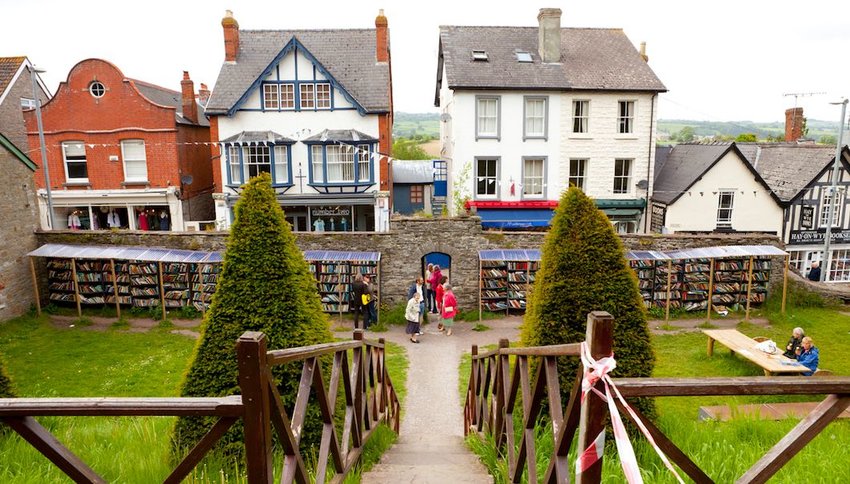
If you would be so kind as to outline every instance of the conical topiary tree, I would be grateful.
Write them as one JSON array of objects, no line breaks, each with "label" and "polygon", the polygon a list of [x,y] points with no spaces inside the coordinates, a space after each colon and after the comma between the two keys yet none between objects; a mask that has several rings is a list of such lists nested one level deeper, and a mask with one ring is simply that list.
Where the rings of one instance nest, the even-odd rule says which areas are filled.
[{"label": "conical topiary tree", "polygon": [[[201,329],[201,334],[181,391],[181,396],[222,396],[239,393],[235,342],[244,331],[261,331],[267,336],[269,349],[296,347],[333,341],[328,320],[322,309],[314,279],[277,202],[268,174],[262,174],[247,183],[235,208],[236,217],[231,229],[216,290]],[[179,452],[195,444],[210,429],[211,419],[192,417],[178,419],[173,435],[174,447]],[[273,371],[286,407],[291,412],[300,378],[301,366],[292,364],[276,367]],[[239,455],[243,452],[242,427],[238,425],[225,436],[220,447],[226,453]],[[318,409],[311,409],[305,427],[304,440],[311,440],[310,417],[318,415]]]},{"label": "conical topiary tree", "polygon": [[[572,187],[562,195],[543,246],[540,269],[536,274],[535,281],[522,328],[522,343],[527,346],[559,344],[579,342],[585,339],[588,313],[592,311],[606,311],[614,317],[614,354],[617,364],[613,376],[651,377],[655,359],[637,279],[625,258],[622,244],[608,219],[580,189]],[[559,377],[562,395],[566,403],[579,363],[577,358],[563,358],[559,362]],[[655,414],[652,400],[643,399],[637,403],[639,408],[648,415]]]}]

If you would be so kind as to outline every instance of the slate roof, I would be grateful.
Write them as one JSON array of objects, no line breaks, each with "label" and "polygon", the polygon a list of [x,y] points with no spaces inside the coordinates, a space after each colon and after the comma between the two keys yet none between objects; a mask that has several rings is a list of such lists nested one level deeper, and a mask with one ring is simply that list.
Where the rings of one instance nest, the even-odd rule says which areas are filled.
[{"label": "slate roof", "polygon": [[347,92],[369,113],[384,113],[390,110],[390,75],[388,63],[377,63],[375,29],[329,29],[325,30],[239,30],[239,50],[236,62],[224,62],[207,105],[207,112],[211,114],[226,114],[260,77],[293,38],[297,39]]},{"label": "slate roof", "polygon": [[182,96],[181,92],[176,91],[135,79],[128,79],[133,82],[138,90],[148,99],[156,104],[175,107],[177,110],[175,114],[175,119],[178,124],[209,126],[209,121],[204,114],[204,106],[196,101],[198,108],[198,123],[193,122],[183,116]]},{"label": "slate roof", "polygon": [[[683,194],[691,186],[733,146],[728,143],[713,143],[711,144],[679,144],[669,150],[656,150],[656,167],[652,198],[656,201],[666,204],[671,204]],[[665,157],[666,152],[666,159],[659,168],[659,157]]]},{"label": "slate roof", "polygon": [[272,131],[243,131],[239,133],[222,140],[223,143],[243,143],[260,142],[283,143],[295,143],[297,140],[285,137]]},{"label": "slate roof", "polygon": [[819,145],[802,145],[782,143],[742,143],[737,145],[740,150],[751,164],[764,179],[776,195],[784,202],[789,202],[805,189],[807,185],[815,179],[835,158],[835,147]]},{"label": "slate roof", "polygon": [[318,134],[307,138],[303,140],[304,143],[333,141],[346,142],[375,142],[379,140],[369,135],[353,129],[347,130],[330,130],[326,129]]},{"label": "slate roof", "polygon": [[[588,90],[665,92],[666,88],[643,59],[621,29],[561,28],[561,62],[557,64],[542,64],[538,51],[538,27],[483,27],[441,26],[440,49],[446,70],[448,88],[550,90]],[[531,53],[532,63],[519,63],[516,57],[517,50]],[[473,61],[471,50],[485,50],[489,61]]]},{"label": "slate roof", "polygon": [[392,174],[393,182],[397,184],[426,184],[434,182],[434,168],[432,160],[393,160],[392,167]]},{"label": "slate roof", "polygon": [[19,55],[18,57],[0,57],[0,95],[2,95],[5,91],[18,71],[21,65],[27,58]]}]

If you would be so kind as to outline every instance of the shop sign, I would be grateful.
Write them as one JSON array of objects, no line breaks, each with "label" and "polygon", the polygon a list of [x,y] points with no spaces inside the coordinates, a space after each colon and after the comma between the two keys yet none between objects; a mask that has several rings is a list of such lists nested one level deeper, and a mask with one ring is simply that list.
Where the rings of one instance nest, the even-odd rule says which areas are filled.
[{"label": "shop sign", "polygon": [[[789,245],[824,244],[825,235],[825,231],[813,230],[792,230],[790,236]],[[850,230],[840,229],[836,229],[831,232],[831,243],[850,243]]]},{"label": "shop sign", "polygon": [[806,228],[810,229],[813,228],[814,216],[814,207],[810,206],[802,206],[801,209],[800,224],[801,228]]},{"label": "shop sign", "polygon": [[311,217],[349,217],[351,214],[351,207],[315,207],[311,209]]}]

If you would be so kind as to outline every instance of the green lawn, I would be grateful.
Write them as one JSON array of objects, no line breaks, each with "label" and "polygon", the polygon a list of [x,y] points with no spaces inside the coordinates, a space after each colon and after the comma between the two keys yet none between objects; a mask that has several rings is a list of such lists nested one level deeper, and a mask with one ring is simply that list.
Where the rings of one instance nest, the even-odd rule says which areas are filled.
[{"label": "green lawn", "polygon": [[[0,350],[18,395],[29,397],[74,397],[89,396],[138,397],[176,396],[195,343],[190,337],[169,333],[168,328],[156,328],[144,333],[135,333],[122,330],[95,331],[79,327],[58,330],[44,318],[25,316],[0,325]],[[42,418],[37,420],[109,482],[142,483],[161,481],[171,470],[169,438],[174,419],[169,417],[127,418],[86,417]],[[65,475],[15,434],[0,435],[0,482],[28,483],[69,482]],[[244,473],[224,462],[210,459],[201,465],[190,478],[190,482],[244,482]],[[404,397],[407,365],[406,353],[402,347],[389,343],[387,357],[390,374],[400,398]],[[370,466],[395,439],[393,432],[380,428],[364,449],[364,465]]]},{"label": "green lawn", "polygon": [[[700,422],[697,418],[699,406],[708,405],[728,405],[763,402],[802,401],[807,397],[764,396],[760,397],[670,397],[657,399],[659,418],[657,423],[666,435],[717,482],[733,482],[798,423],[794,420],[774,422],[742,418],[731,422]],[[783,347],[795,325],[803,327],[820,351],[820,366],[839,375],[850,375],[850,320],[850,316],[840,313],[841,309],[801,308],[789,311],[786,315],[768,311],[763,313],[771,322],[770,328],[741,323],[737,329],[750,336],[767,336]],[[700,333],[681,333],[652,337],[657,359],[654,375],[660,377],[762,376],[762,370],[746,360],[730,354],[722,345],[716,345],[714,356],[708,357],[706,353],[706,337]],[[801,475],[817,470],[816,482],[850,482],[850,422],[843,420],[833,422],[770,481],[781,483],[798,483]],[[643,439],[637,439],[635,447],[646,482],[676,482]],[[472,443],[473,448],[496,473],[505,466],[487,441]],[[609,448],[605,459],[604,482],[622,482],[623,478],[615,452]],[[552,449],[551,436],[541,430],[537,450]],[[464,358],[460,371],[464,393],[469,370],[468,358]],[[538,459],[540,469],[549,464],[547,459]],[[506,482],[503,475],[496,475],[496,482]],[[823,397],[810,397],[809,400],[818,400]],[[610,433],[608,440],[614,442]]]}]

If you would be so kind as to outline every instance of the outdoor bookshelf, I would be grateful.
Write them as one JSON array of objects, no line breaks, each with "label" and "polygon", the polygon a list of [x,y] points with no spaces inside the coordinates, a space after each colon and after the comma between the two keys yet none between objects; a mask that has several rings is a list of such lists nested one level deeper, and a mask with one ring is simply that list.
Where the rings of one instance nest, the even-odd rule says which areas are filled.
[{"label": "outdoor bookshelf", "polygon": [[380,252],[320,251],[305,251],[304,256],[315,279],[324,312],[342,314],[350,311],[352,285],[357,274],[369,275],[372,281],[378,288],[378,296],[376,304],[380,305]]},{"label": "outdoor bookshelf", "polygon": [[[32,257],[47,257],[48,300],[53,303],[66,304],[75,303],[81,316],[81,305],[99,305],[114,304],[120,318],[121,305],[146,308],[164,306],[167,310],[191,306],[203,311],[207,308],[214,292],[221,265],[221,254],[213,252],[164,249],[162,248],[78,246],[59,244],[47,244],[28,254]],[[34,262],[30,259],[38,310],[42,309],[38,295],[37,275]]]},{"label": "outdoor bookshelf", "polygon": [[539,268],[540,250],[504,250],[499,249],[479,251],[479,321],[483,311],[498,312],[504,311],[507,315],[512,311],[525,311],[528,297],[535,279],[535,274]]}]

